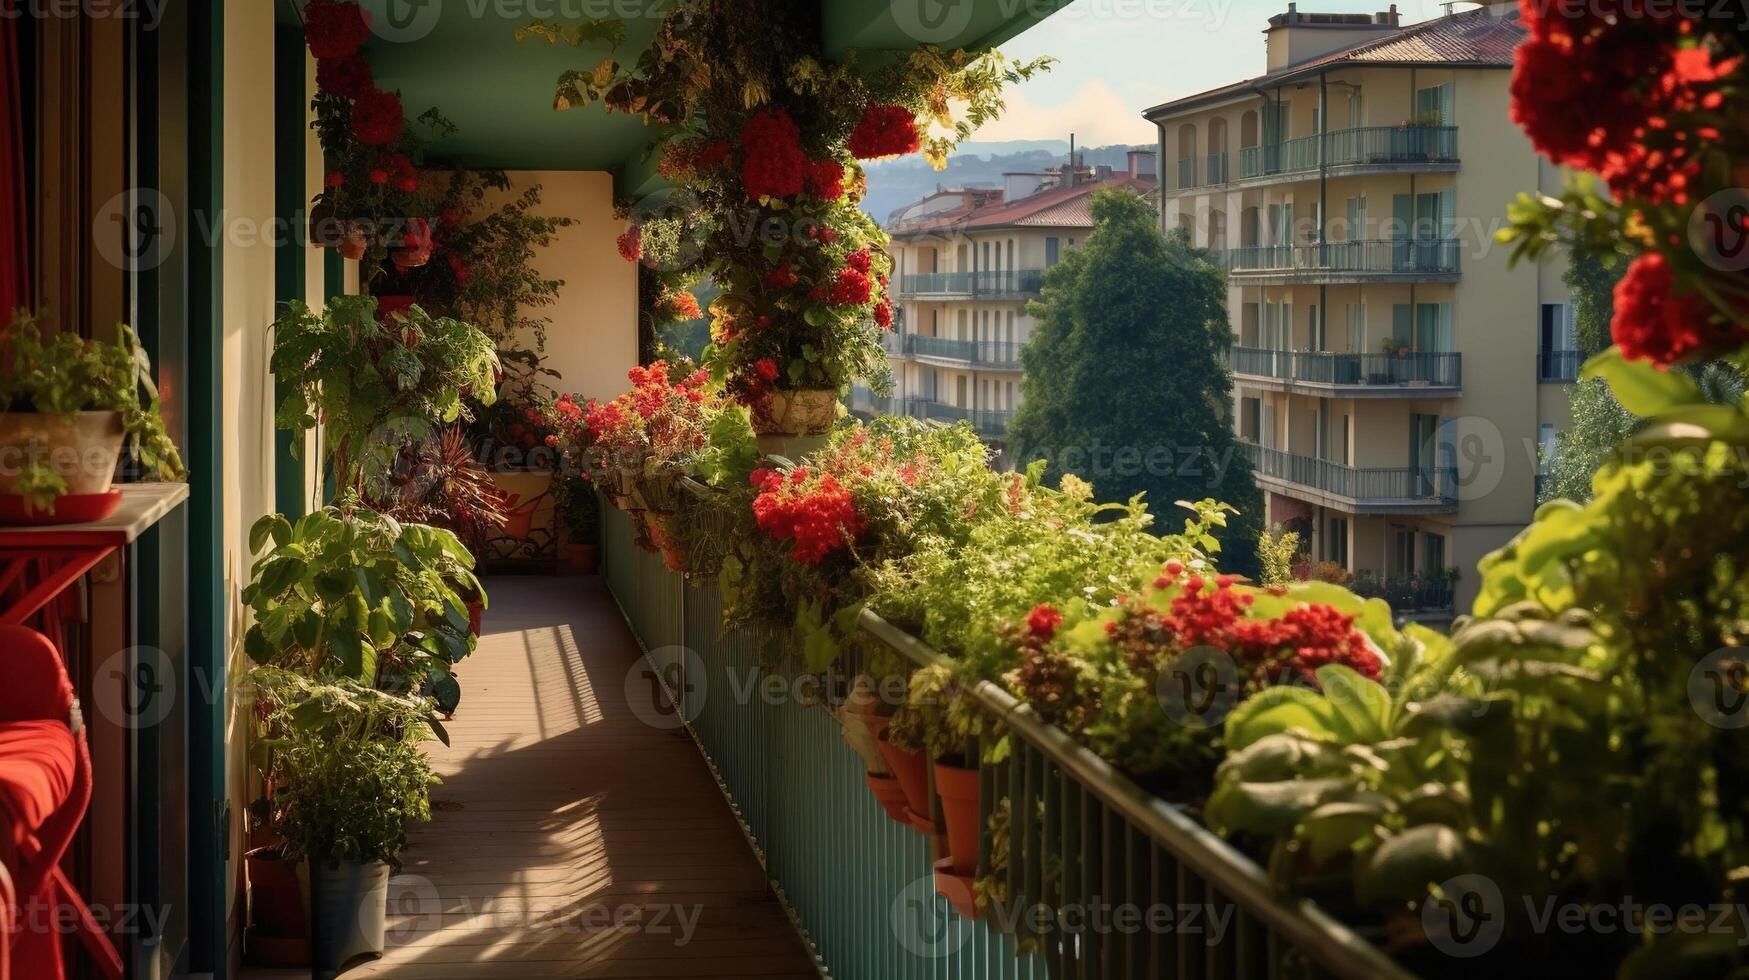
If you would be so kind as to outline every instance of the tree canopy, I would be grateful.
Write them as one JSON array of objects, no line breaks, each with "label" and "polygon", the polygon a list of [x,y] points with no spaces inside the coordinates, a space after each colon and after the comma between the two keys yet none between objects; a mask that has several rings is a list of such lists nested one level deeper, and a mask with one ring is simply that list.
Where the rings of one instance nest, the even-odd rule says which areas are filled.
[{"label": "tree canopy", "polygon": [[1243,573],[1255,571],[1255,543],[1262,525],[1262,500],[1230,422],[1232,385],[1221,355],[1231,343],[1223,274],[1180,232],[1169,238],[1159,231],[1157,214],[1140,197],[1119,188],[1096,192],[1091,205],[1095,226],[1088,238],[1045,274],[1041,298],[1029,307],[1038,324],[1024,354],[1024,400],[1008,429],[1014,459],[1046,459],[1050,479],[1072,472],[1089,480],[1102,500],[1124,500],[1143,492],[1153,509],[1174,528],[1174,502],[1214,498],[1240,509],[1222,536],[1222,568]]}]

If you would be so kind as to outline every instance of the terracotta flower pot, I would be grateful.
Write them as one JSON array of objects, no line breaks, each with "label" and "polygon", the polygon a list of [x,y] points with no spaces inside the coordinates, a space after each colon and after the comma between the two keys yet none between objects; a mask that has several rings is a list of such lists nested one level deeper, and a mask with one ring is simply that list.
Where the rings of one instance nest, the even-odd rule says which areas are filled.
[{"label": "terracotta flower pot", "polygon": [[573,575],[589,575],[597,572],[599,557],[599,547],[594,544],[567,544],[565,548],[566,570]]},{"label": "terracotta flower pot", "polygon": [[469,630],[476,637],[481,636],[484,608],[484,604],[478,600],[471,600],[466,603],[469,620]]},{"label": "terracotta flower pot", "polygon": [[263,847],[247,852],[245,858],[248,892],[249,921],[245,945],[249,960],[257,965],[269,967],[307,967],[309,960],[309,924],[306,912],[307,904],[298,877],[296,864],[283,860],[277,847]]},{"label": "terracotta flower pot", "polygon": [[865,781],[869,789],[890,819],[894,821],[909,826],[911,822],[903,788],[896,777],[879,775],[872,773],[865,773]]},{"label": "terracotta flower pot", "polygon": [[955,875],[969,875],[975,872],[978,859],[980,834],[979,813],[979,770],[936,763],[934,767],[936,790],[942,802],[951,868]]},{"label": "terracotta flower pot", "polygon": [[355,261],[363,259],[368,247],[368,243],[364,231],[356,227],[352,227],[343,232],[338,242],[337,249],[342,258]]},{"label": "terracotta flower pot", "polygon": [[900,786],[911,827],[923,833],[934,834],[935,828],[930,813],[928,789],[928,762],[921,753],[902,750],[890,745],[883,732],[876,742],[877,747]]},{"label": "terracotta flower pot", "polygon": [[[66,483],[68,497],[91,503],[109,493],[120,458],[125,434],[119,413],[111,411],[80,411],[69,417],[41,413],[9,412],[0,415],[0,496],[17,499],[17,485],[26,462],[40,462],[58,474]],[[31,523],[62,523],[93,519],[89,507],[57,508],[54,514],[35,512],[26,515]]]}]

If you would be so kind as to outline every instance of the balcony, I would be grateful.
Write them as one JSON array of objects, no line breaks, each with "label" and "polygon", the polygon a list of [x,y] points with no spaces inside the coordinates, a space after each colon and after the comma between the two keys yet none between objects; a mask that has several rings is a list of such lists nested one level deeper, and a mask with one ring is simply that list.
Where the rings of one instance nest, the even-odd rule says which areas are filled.
[{"label": "balcony", "polygon": [[1238,176],[1241,184],[1254,185],[1303,179],[1321,171],[1332,177],[1381,172],[1455,172],[1458,168],[1457,131],[1455,127],[1403,126],[1350,128],[1286,141],[1276,144],[1246,147],[1241,150]]},{"label": "balcony", "polygon": [[1231,365],[1234,375],[1273,390],[1292,391],[1303,387],[1350,397],[1454,397],[1461,392],[1461,354],[1454,352],[1409,352],[1398,354],[1372,354],[1288,351],[1236,346],[1231,351]]},{"label": "balcony", "polygon": [[1042,285],[1043,269],[1022,269],[969,272],[927,273],[906,274],[900,278],[898,294],[901,298],[920,299],[965,299],[982,298],[993,299],[1024,298],[1037,295]]},{"label": "balcony", "polygon": [[914,396],[904,399],[904,414],[917,419],[952,424],[962,421],[970,421],[979,435],[992,439],[1001,438],[1006,434],[1008,423],[1015,413],[1011,410],[970,409],[926,398]]},{"label": "balcony", "polygon": [[1214,253],[1234,281],[1260,285],[1303,283],[1331,285],[1400,282],[1432,283],[1457,281],[1461,273],[1461,243],[1454,239],[1428,239],[1424,240],[1372,240],[1299,245],[1270,245],[1248,246]]},{"label": "balcony", "polygon": [[1455,586],[1452,574],[1436,573],[1380,577],[1367,573],[1360,573],[1350,587],[1357,595],[1387,600],[1394,612],[1407,619],[1428,619],[1449,618],[1455,612]]},{"label": "balcony", "polygon": [[1583,353],[1575,350],[1540,349],[1538,355],[1538,381],[1548,383],[1569,383],[1577,381],[1584,359]]},{"label": "balcony", "polygon": [[1354,514],[1426,514],[1455,512],[1459,503],[1456,467],[1357,468],[1325,460],[1291,453],[1246,442],[1242,444],[1260,486],[1277,493]]},{"label": "balcony", "polygon": [[933,363],[1016,371],[1020,370],[1020,344],[1004,341],[978,341],[913,334],[904,337],[904,354]]}]

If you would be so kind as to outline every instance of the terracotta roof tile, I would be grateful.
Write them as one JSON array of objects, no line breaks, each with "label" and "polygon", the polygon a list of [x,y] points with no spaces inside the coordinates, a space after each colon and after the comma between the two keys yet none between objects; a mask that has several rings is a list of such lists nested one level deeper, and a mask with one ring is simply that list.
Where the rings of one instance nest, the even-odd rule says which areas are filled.
[{"label": "terracotta roof tile", "polygon": [[917,221],[893,224],[888,230],[895,234],[910,234],[947,229],[974,231],[979,229],[1016,226],[1039,227],[1091,227],[1090,201],[1094,192],[1109,187],[1127,187],[1144,194],[1156,185],[1153,176],[1132,177],[1126,173],[1069,187],[1052,188],[1009,203],[998,202],[970,210],[960,208]]}]

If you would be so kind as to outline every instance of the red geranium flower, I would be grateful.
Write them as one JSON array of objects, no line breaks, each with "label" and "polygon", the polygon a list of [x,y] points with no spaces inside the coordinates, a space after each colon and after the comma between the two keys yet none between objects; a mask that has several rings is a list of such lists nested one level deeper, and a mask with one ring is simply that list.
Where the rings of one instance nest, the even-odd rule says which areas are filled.
[{"label": "red geranium flower", "polygon": [[744,123],[741,135],[743,185],[750,198],[782,198],[795,195],[803,189],[803,172],[806,160],[800,147],[799,129],[785,110],[779,110],[756,113]]},{"label": "red geranium flower", "polygon": [[319,59],[317,63],[316,83],[319,90],[342,97],[356,99],[374,88],[373,76],[368,65],[360,56],[351,55],[338,58]]},{"label": "red geranium flower", "polygon": [[641,260],[641,230],[639,226],[633,225],[615,239],[619,253],[626,261],[635,262]]},{"label": "red geranium flower", "polygon": [[1664,255],[1650,252],[1636,259],[1615,289],[1615,306],[1611,336],[1626,358],[1650,361],[1661,366],[1697,359],[1735,349],[1749,342],[1749,330],[1715,315],[1715,311],[1697,296],[1675,293],[1675,275]]},{"label": "red geranium flower", "polygon": [[777,289],[784,289],[795,285],[798,279],[790,264],[786,261],[769,270],[764,277],[764,282],[767,287]]},{"label": "red geranium flower", "polygon": [[1038,604],[1030,611],[1027,618],[1028,629],[1032,636],[1040,640],[1047,641],[1053,638],[1056,630],[1063,621],[1063,614],[1050,604]]},{"label": "red geranium flower", "polygon": [[327,174],[324,182],[326,187],[333,188],[338,188],[344,185],[345,179],[344,175],[340,170],[332,171]]},{"label": "red geranium flower", "polygon": [[358,139],[366,145],[379,146],[391,143],[400,137],[404,124],[404,113],[399,97],[392,93],[373,90],[360,96],[354,103],[351,114],[351,126]]},{"label": "red geranium flower", "polygon": [[865,247],[849,254],[846,258],[847,265],[861,272],[866,273],[870,271],[872,263],[872,256],[870,250]]},{"label": "red geranium flower", "polygon": [[691,292],[681,291],[674,294],[670,300],[670,307],[675,317],[684,320],[692,320],[703,316],[702,311],[696,298]]},{"label": "red geranium flower", "polygon": [[767,382],[775,382],[779,375],[779,369],[776,363],[772,358],[766,357],[758,360],[754,366],[758,375]]},{"label": "red geranium flower", "polygon": [[886,302],[881,302],[874,307],[873,316],[876,323],[883,329],[890,329],[894,319],[891,304]]},{"label": "red geranium flower", "polygon": [[368,178],[372,184],[381,185],[386,184],[389,179],[389,173],[385,170],[380,168],[376,168],[369,171]]},{"label": "red geranium flower", "polygon": [[809,161],[805,174],[805,182],[808,193],[824,200],[836,200],[844,196],[844,167],[834,160]]},{"label": "red geranium flower", "polygon": [[319,60],[353,57],[369,37],[369,14],[355,3],[338,3],[331,0],[314,0],[303,8],[306,42],[312,54]]},{"label": "red geranium flower", "polygon": [[829,293],[829,300],[833,305],[844,306],[855,306],[867,303],[871,297],[873,284],[867,274],[853,267],[847,267],[840,270]]},{"label": "red geranium flower", "polygon": [[917,151],[920,146],[920,137],[912,111],[900,105],[873,105],[865,109],[848,142],[851,153],[860,160],[909,154]]}]

